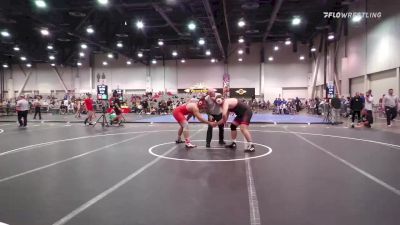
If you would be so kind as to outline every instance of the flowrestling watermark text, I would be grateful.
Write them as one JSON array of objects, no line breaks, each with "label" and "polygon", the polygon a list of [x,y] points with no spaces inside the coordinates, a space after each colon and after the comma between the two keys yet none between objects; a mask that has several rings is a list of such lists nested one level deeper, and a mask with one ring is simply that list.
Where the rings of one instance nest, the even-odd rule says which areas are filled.
[{"label": "flowrestling watermark text", "polygon": [[382,13],[380,12],[323,12],[324,16],[324,18],[339,18],[343,19],[350,18],[369,19],[377,19],[382,17]]}]

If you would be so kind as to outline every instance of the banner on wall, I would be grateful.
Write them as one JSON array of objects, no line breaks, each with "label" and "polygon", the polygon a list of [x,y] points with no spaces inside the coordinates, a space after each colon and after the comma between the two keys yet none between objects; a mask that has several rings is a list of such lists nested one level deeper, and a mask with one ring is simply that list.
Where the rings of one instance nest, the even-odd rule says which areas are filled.
[{"label": "banner on wall", "polygon": [[97,99],[100,100],[108,100],[108,86],[106,85],[97,85]]},{"label": "banner on wall", "polygon": [[255,96],[255,88],[230,88],[229,91],[229,96],[233,98],[254,98]]},{"label": "banner on wall", "polygon": [[335,94],[335,87],[333,82],[331,81],[330,80],[327,84],[327,91],[326,89],[327,93],[327,97],[329,98],[333,98]]},{"label": "banner on wall", "polygon": [[223,76],[223,89],[222,93],[225,98],[230,97],[230,75],[227,73],[226,72]]}]

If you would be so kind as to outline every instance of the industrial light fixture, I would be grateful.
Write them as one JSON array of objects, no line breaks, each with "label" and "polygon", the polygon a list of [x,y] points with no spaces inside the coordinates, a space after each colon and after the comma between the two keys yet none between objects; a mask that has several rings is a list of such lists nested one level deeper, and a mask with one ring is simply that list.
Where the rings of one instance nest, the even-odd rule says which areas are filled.
[{"label": "industrial light fixture", "polygon": [[209,50],[208,50],[204,53],[208,56],[212,55],[211,54],[211,51]]},{"label": "industrial light fixture", "polygon": [[48,36],[50,33],[48,29],[46,28],[42,28],[40,31],[40,33],[44,36]]},{"label": "industrial light fixture", "polygon": [[181,59],[181,63],[185,63],[187,61],[185,59]]},{"label": "industrial light fixture", "polygon": [[333,40],[335,37],[333,33],[329,33],[328,36],[328,40]]},{"label": "industrial light fixture", "polygon": [[164,44],[163,40],[159,39],[161,40],[158,40],[158,44],[159,46],[163,46]]},{"label": "industrial light fixture", "polygon": [[202,38],[201,37],[198,41],[199,45],[204,45],[205,44],[205,40]]},{"label": "industrial light fixture", "polygon": [[275,59],[271,56],[269,57],[268,58],[269,61],[273,61]]},{"label": "industrial light fixture", "polygon": [[102,64],[103,66],[107,66],[108,64],[108,62],[107,61],[103,61]]},{"label": "industrial light fixture", "polygon": [[81,62],[77,62],[77,66],[82,66],[82,63]]},{"label": "industrial light fixture", "polygon": [[54,63],[49,64],[53,67],[55,67],[57,65]]},{"label": "industrial light fixture", "polygon": [[25,65],[29,68],[32,67],[32,64],[28,63]]},{"label": "industrial light fixture", "polygon": [[8,68],[9,67],[8,64],[3,64],[3,68]]},{"label": "industrial light fixture", "polygon": [[243,61],[243,58],[238,58],[238,61],[241,62]]},{"label": "industrial light fixture", "polygon": [[2,30],[4,31],[1,31],[0,35],[1,33],[1,36],[5,37],[9,37],[12,35],[6,30]]},{"label": "industrial light fixture", "polygon": [[196,29],[196,25],[192,20],[190,23],[189,21],[188,28],[188,29],[192,31]]},{"label": "industrial light fixture", "polygon": [[87,47],[87,44],[83,43],[79,46],[83,49],[87,49],[88,45]]},{"label": "industrial light fixture", "polygon": [[122,48],[123,47],[123,43],[121,42],[117,42],[116,46],[119,48]]},{"label": "industrial light fixture", "polygon": [[26,61],[28,59],[24,56],[21,56],[20,59],[22,61]]},{"label": "industrial light fixture", "polygon": [[131,65],[131,61],[129,59],[126,63],[127,65]]},{"label": "industrial light fixture", "polygon": [[50,60],[55,60],[55,56],[51,55],[49,57]]},{"label": "industrial light fixture", "polygon": [[108,0],[97,0],[97,2],[101,5],[107,5],[108,4]]},{"label": "industrial light fixture", "polygon": [[112,53],[108,53],[107,56],[108,58],[112,59],[114,57]]},{"label": "industrial light fixture", "polygon": [[136,26],[138,29],[142,29],[144,26],[144,25],[143,21],[140,20],[136,22]]},{"label": "industrial light fixture", "polygon": [[275,45],[273,49],[274,51],[278,51],[279,50],[279,46]]},{"label": "industrial light fixture", "polygon": [[50,44],[48,45],[47,46],[48,51],[49,50],[53,50],[54,47]]},{"label": "industrial light fixture", "polygon": [[216,61],[217,60],[213,58],[209,61],[211,61],[211,63],[215,63]]},{"label": "industrial light fixture", "polygon": [[154,58],[151,62],[153,63],[151,64],[156,64],[157,62],[156,58],[155,60]]},{"label": "industrial light fixture", "polygon": [[291,43],[290,39],[288,39],[285,41],[285,45],[290,45]]},{"label": "industrial light fixture", "polygon": [[305,58],[302,54],[299,58],[299,60],[304,60]]},{"label": "industrial light fixture", "polygon": [[243,37],[241,37],[243,36],[239,37],[238,42],[240,43],[244,43],[244,41],[245,41]]},{"label": "industrial light fixture", "polygon": [[142,52],[138,52],[137,55],[140,59],[141,58],[143,57],[143,53]]},{"label": "industrial light fixture", "polygon": [[94,32],[94,28],[92,26],[88,26],[86,29],[86,32],[89,34],[93,34]]},{"label": "industrial light fixture", "polygon": [[37,7],[40,8],[46,8],[47,6],[46,2],[43,0],[35,0],[35,2],[34,2]]},{"label": "industrial light fixture", "polygon": [[241,55],[245,52],[241,49],[239,49],[238,52],[239,55]]},{"label": "industrial light fixture", "polygon": [[238,22],[238,26],[240,27],[244,27],[246,24],[243,18],[241,18]]},{"label": "industrial light fixture", "polygon": [[301,18],[298,16],[294,16],[296,17],[293,17],[292,21],[292,25],[295,26],[299,25],[301,22]]},{"label": "industrial light fixture", "polygon": [[85,53],[83,52],[79,52],[79,56],[81,57],[85,57]]},{"label": "industrial light fixture", "polygon": [[315,52],[316,50],[315,46],[314,48],[313,46],[310,50],[312,51],[310,52]]},{"label": "industrial light fixture", "polygon": [[178,55],[177,51],[174,50],[172,53],[172,56],[176,57]]},{"label": "industrial light fixture", "polygon": [[13,48],[15,52],[16,50],[17,52],[21,50],[20,49],[18,46],[16,46]]}]

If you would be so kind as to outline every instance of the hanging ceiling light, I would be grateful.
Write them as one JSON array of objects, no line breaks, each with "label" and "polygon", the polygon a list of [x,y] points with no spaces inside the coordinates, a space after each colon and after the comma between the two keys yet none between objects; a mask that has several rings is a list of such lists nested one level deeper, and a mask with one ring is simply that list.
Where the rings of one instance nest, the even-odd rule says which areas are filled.
[{"label": "hanging ceiling light", "polygon": [[46,8],[47,6],[46,2],[43,0],[35,0],[34,2],[36,6],[36,7],[41,8]]},{"label": "hanging ceiling light", "polygon": [[141,58],[143,57],[143,53],[142,52],[138,52],[137,55],[140,59]]},{"label": "hanging ceiling light", "polygon": [[241,62],[243,61],[243,58],[238,58],[238,61]]},{"label": "hanging ceiling light", "polygon": [[301,61],[305,59],[305,58],[302,54],[299,58],[300,61],[301,59]]},{"label": "hanging ceiling light", "polygon": [[243,37],[241,37],[243,36],[239,37],[238,42],[240,43],[244,43],[244,41],[245,41]]},{"label": "hanging ceiling light", "polygon": [[208,56],[212,55],[211,54],[211,51],[209,50],[208,50],[204,53]]},{"label": "hanging ceiling light", "polygon": [[201,37],[198,41],[199,45],[204,45],[205,44],[205,40],[202,38]]},{"label": "hanging ceiling light", "polygon": [[156,58],[155,60],[154,58],[151,62],[153,63],[151,64],[156,64],[157,62]]},{"label": "hanging ceiling light", "polygon": [[111,59],[114,58],[113,53],[109,53],[108,52],[107,57]]},{"label": "hanging ceiling light", "polygon": [[187,61],[185,59],[181,59],[181,63],[185,63]]},{"label": "hanging ceiling light", "polygon": [[6,37],[10,37],[11,35],[8,31],[4,30],[0,32],[1,36]]},{"label": "hanging ceiling light", "polygon": [[53,46],[50,44],[48,45],[47,46],[48,51],[49,50],[53,50]]},{"label": "hanging ceiling light", "polygon": [[159,39],[161,40],[158,40],[158,44],[159,46],[163,46],[164,44],[163,40]]},{"label": "hanging ceiling light", "polygon": [[42,28],[40,31],[40,33],[44,36],[48,36],[50,33],[48,29],[46,28]]},{"label": "hanging ceiling light", "polygon": [[288,38],[285,42],[285,45],[290,45],[291,44],[291,40],[289,39]]},{"label": "hanging ceiling light", "polygon": [[271,55],[268,59],[269,61],[273,61],[274,59]]},{"label": "hanging ceiling light", "polygon": [[83,57],[85,57],[85,53],[83,52],[79,52],[79,56],[82,58]]},{"label": "hanging ceiling light", "polygon": [[140,29],[144,28],[144,24],[143,21],[140,20],[136,22],[136,26],[139,30]]},{"label": "hanging ceiling light", "polygon": [[239,55],[241,55],[245,52],[241,49],[239,49],[238,52]]},{"label": "hanging ceiling light", "polygon": [[238,22],[238,26],[240,27],[244,27],[246,24],[243,18],[241,18]]},{"label": "hanging ceiling light", "polygon": [[87,49],[88,45],[87,47],[87,44],[83,43],[79,46],[83,49]]},{"label": "hanging ceiling light", "polygon": [[24,56],[21,56],[20,59],[22,61],[26,61],[28,59]]},{"label": "hanging ceiling light", "polygon": [[108,64],[108,62],[107,61],[103,61],[102,64],[103,66],[107,66]]},{"label": "hanging ceiling light", "polygon": [[94,28],[92,26],[88,26],[86,29],[86,32],[89,34],[93,34],[94,32]]},{"label": "hanging ceiling light", "polygon": [[16,45],[13,49],[13,50],[18,52],[19,50],[20,52],[20,48],[17,46]]},{"label": "hanging ceiling light", "polygon": [[82,66],[82,63],[81,62],[77,62],[77,66]]},{"label": "hanging ceiling light", "polygon": [[49,58],[51,60],[55,60],[55,56],[54,55],[50,55]]},{"label": "hanging ceiling light", "polygon": [[273,49],[275,50],[273,51],[278,51],[279,50],[279,46],[275,45]]},{"label": "hanging ceiling light", "polygon": [[188,28],[188,29],[192,31],[196,29],[196,25],[192,20],[190,23],[189,21]]},{"label": "hanging ceiling light", "polygon": [[310,52],[315,52],[317,49],[314,47],[313,46],[310,50],[312,51]]},{"label": "hanging ceiling light", "polygon": [[32,67],[32,64],[28,63],[25,65],[29,68]]},{"label": "hanging ceiling light", "polygon": [[172,56],[176,57],[178,55],[177,51],[174,50],[172,53]]},{"label": "hanging ceiling light", "polygon": [[130,60],[129,59],[126,63],[127,65],[131,65],[132,64]]},{"label": "hanging ceiling light", "polygon": [[293,17],[292,21],[292,25],[295,26],[299,25],[301,22],[301,18],[298,16],[294,16],[296,17]]}]

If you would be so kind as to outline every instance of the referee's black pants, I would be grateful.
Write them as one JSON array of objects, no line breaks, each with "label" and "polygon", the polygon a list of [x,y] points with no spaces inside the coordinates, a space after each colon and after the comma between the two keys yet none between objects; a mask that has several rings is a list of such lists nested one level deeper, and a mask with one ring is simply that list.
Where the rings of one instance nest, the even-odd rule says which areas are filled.
[{"label": "referee's black pants", "polygon": [[[212,139],[212,135],[213,127],[209,125],[207,131],[206,143],[209,145]],[[219,142],[223,142],[224,140],[224,124],[222,124],[218,126],[219,130]],[[210,120],[210,115],[209,116],[209,121],[215,121],[217,122],[222,119],[222,114],[218,114],[220,115],[211,115],[212,116],[212,120]]]}]

